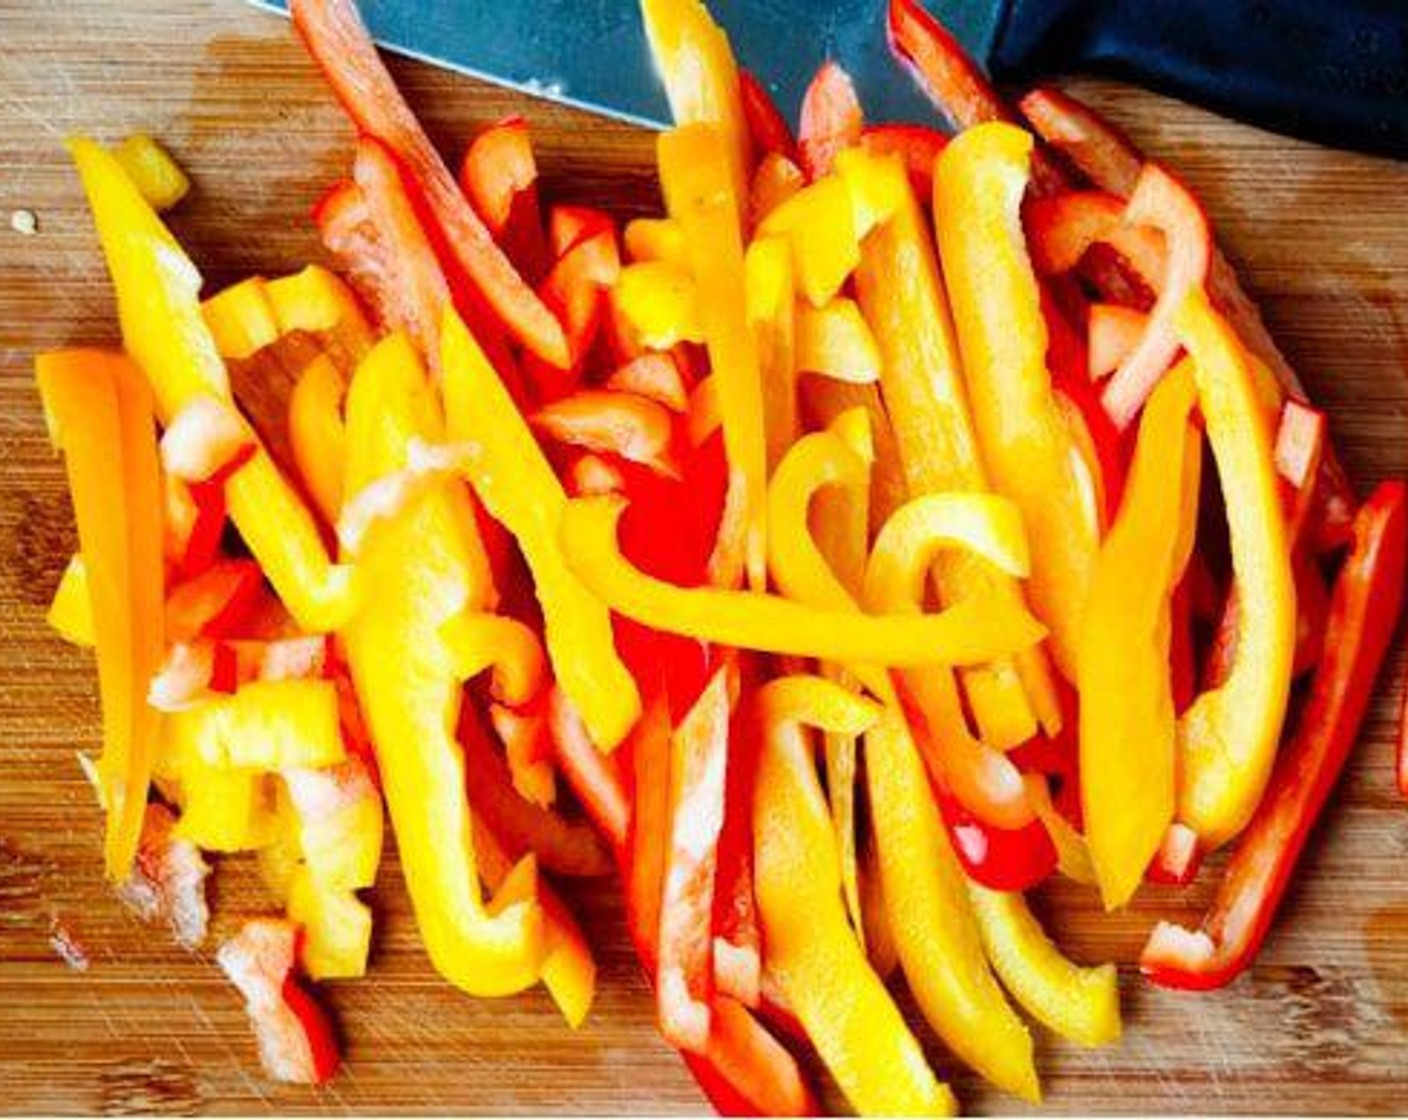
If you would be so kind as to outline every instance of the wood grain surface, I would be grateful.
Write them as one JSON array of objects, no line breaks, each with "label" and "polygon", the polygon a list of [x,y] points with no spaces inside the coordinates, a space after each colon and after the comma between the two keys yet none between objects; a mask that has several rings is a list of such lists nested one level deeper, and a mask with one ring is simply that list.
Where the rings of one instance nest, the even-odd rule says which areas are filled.
[{"label": "wood grain surface", "polygon": [[[70,343],[115,341],[113,306],[95,238],[60,138],[80,129],[111,140],[139,127],[160,136],[194,177],[196,189],[171,220],[212,286],[251,272],[278,273],[320,256],[307,216],[312,200],[348,163],[350,131],[283,21],[234,1],[0,2],[0,705],[0,1111],[147,1113],[201,1111],[699,1112],[705,1105],[675,1056],[656,1039],[651,1005],[628,949],[614,885],[568,886],[600,955],[601,986],[593,1016],[580,1032],[568,1032],[541,991],[503,1002],[471,1001],[438,982],[418,945],[393,854],[373,895],[377,926],[370,976],[327,987],[346,1045],[345,1071],[323,1090],[279,1088],[263,1080],[239,1000],[205,952],[188,955],[123,911],[102,882],[98,817],[73,752],[97,746],[98,726],[91,661],[48,634],[41,615],[75,540],[59,462],[49,453],[32,380],[31,354]],[[1391,743],[1405,664],[1400,637],[1350,771],[1309,851],[1290,901],[1255,971],[1221,994],[1199,997],[1153,991],[1129,967],[1156,915],[1195,921],[1211,892],[1211,872],[1186,894],[1149,890],[1131,912],[1107,918],[1088,892],[1057,884],[1038,900],[1063,944],[1081,960],[1117,959],[1124,966],[1125,1040],[1116,1048],[1086,1053],[1037,1032],[1049,1110],[1082,1112],[1392,1112],[1408,1107],[1408,811],[1391,788]],[[1408,474],[1408,220],[1408,167],[1274,138],[1128,87],[1082,82],[1076,86],[1195,184],[1281,342],[1331,416],[1341,453],[1361,491],[1386,474]],[[398,60],[392,67],[435,139],[455,152],[474,127],[516,110],[533,121],[548,196],[634,213],[657,206],[650,135]],[[248,860],[224,859],[215,880],[216,936],[266,903]],[[936,1062],[972,1111],[1014,1111],[1022,1106],[965,1075],[921,1027]],[[60,933],[83,947],[87,971],[66,966],[54,947]],[[18,208],[38,215],[37,236],[11,231],[7,217]]]}]

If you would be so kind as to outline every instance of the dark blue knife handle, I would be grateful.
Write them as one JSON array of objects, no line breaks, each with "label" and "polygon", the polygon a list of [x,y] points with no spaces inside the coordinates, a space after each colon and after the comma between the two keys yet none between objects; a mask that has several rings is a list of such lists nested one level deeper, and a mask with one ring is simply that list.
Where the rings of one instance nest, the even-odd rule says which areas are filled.
[{"label": "dark blue knife handle", "polygon": [[989,59],[995,77],[1015,80],[1079,69],[1111,73],[1278,132],[1337,146],[1408,158],[1408,0],[1009,0]]}]

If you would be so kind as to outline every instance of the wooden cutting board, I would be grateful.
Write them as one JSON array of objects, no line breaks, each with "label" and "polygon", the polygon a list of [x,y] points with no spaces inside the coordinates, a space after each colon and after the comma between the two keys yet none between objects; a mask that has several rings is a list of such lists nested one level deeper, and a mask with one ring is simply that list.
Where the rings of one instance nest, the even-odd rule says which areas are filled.
[{"label": "wooden cutting board", "polygon": [[[705,1105],[676,1057],[655,1037],[651,1004],[627,946],[614,885],[569,885],[602,965],[598,1004],[583,1030],[568,1032],[541,991],[499,1003],[465,999],[437,980],[419,948],[394,857],[373,896],[378,929],[369,977],[327,987],[347,1047],[344,1072],[326,1089],[279,1088],[263,1080],[239,1000],[205,952],[189,956],[121,910],[101,879],[98,816],[73,755],[98,744],[92,664],[49,634],[41,616],[75,540],[60,467],[47,447],[30,365],[35,350],[116,339],[113,305],[95,238],[60,140],[74,130],[111,140],[143,128],[167,143],[197,183],[171,221],[213,287],[250,272],[281,273],[320,255],[306,214],[321,189],[347,169],[351,133],[283,21],[235,2],[0,3],[0,322],[0,962],[0,1111],[129,1113],[202,1111],[699,1112]],[[1048,1108],[1070,1112],[1393,1111],[1408,1107],[1408,809],[1393,792],[1390,752],[1405,664],[1400,638],[1358,751],[1257,969],[1223,993],[1195,998],[1152,990],[1129,967],[1156,915],[1195,921],[1210,896],[1211,873],[1187,894],[1151,890],[1131,913],[1106,918],[1087,892],[1056,884],[1039,901],[1060,941],[1079,959],[1122,962],[1127,1033],[1120,1047],[1086,1053],[1037,1032]],[[1343,459],[1362,490],[1385,475],[1408,475],[1408,221],[1408,166],[1323,150],[1257,132],[1127,87],[1081,82],[1076,86],[1196,186],[1283,345],[1330,416]],[[651,135],[398,60],[392,68],[435,139],[456,154],[473,128],[515,111],[532,119],[548,196],[634,213],[657,206]],[[247,860],[225,859],[214,882],[218,937],[239,916],[267,905]],[[979,1086],[920,1028],[937,1064],[973,1111],[1013,1111],[1021,1103]],[[58,935],[81,947],[87,970],[70,968],[54,947]],[[7,225],[17,208],[37,214],[38,235],[22,236]]]}]

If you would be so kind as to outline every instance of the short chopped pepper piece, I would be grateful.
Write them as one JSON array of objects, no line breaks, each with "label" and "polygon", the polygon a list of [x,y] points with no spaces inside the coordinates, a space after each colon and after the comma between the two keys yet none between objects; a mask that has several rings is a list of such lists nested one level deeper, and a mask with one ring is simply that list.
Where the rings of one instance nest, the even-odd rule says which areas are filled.
[{"label": "short chopped pepper piece", "polygon": [[164,211],[173,207],[183,199],[191,188],[191,182],[171,155],[152,137],[144,133],[134,133],[124,138],[114,150],[114,154],[128,176],[155,210]]},{"label": "short chopped pepper piece", "polygon": [[73,554],[65,568],[46,614],[46,622],[64,640],[81,647],[93,647],[95,638],[87,570],[81,554]]}]

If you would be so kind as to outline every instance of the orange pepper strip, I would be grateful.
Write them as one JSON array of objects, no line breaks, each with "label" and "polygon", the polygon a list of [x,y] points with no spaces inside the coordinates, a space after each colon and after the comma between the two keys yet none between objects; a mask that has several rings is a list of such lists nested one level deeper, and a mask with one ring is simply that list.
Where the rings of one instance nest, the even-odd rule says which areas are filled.
[{"label": "orange pepper strip", "polygon": [[337,525],[343,504],[343,482],[347,452],[345,426],[342,410],[347,381],[329,357],[321,355],[303,370],[290,396],[288,423],[289,436],[295,463],[303,482],[327,525]]},{"label": "orange pepper strip", "polygon": [[750,244],[745,255],[746,312],[749,325],[754,333],[760,368],[768,470],[773,470],[799,432],[798,417],[796,343],[796,304],[793,284],[791,250],[785,238],[762,237]]},{"label": "orange pepper strip", "polygon": [[468,441],[475,449],[466,462],[465,473],[488,512],[516,536],[533,576],[536,593],[543,610],[546,644],[557,681],[580,715],[592,740],[600,750],[613,750],[625,737],[641,713],[641,700],[633,679],[616,652],[608,610],[565,564],[557,527],[569,499],[496,372],[453,309],[447,309],[442,329],[442,373],[448,432],[453,441]]},{"label": "orange pepper strip", "polygon": [[[169,421],[192,399],[203,394],[231,402],[227,372],[203,319],[198,298],[200,276],[179,245],[109,154],[91,140],[76,138],[68,145],[82,178],[115,287],[125,347],[151,384],[159,419]],[[229,512],[251,552],[300,626],[315,633],[334,629],[352,610],[354,591],[350,569],[331,564],[314,519],[262,446],[225,484]]]},{"label": "orange pepper strip", "polygon": [[[911,497],[951,490],[985,491],[990,488],[979,450],[947,299],[934,252],[917,200],[905,182],[902,165],[894,158],[871,157],[878,174],[890,177],[899,201],[889,219],[866,238],[856,276],[857,296],[881,350],[881,386]],[[1046,657],[1040,649],[1032,649],[1007,662],[964,671],[963,678],[978,729],[989,744],[1000,750],[1032,737],[1039,721],[1050,735],[1060,729],[1061,715]],[[970,554],[946,553],[935,560],[934,577],[942,602],[953,602],[980,589],[996,589],[1020,602],[1019,586]]]},{"label": "orange pepper strip", "polygon": [[742,497],[746,544],[745,565],[749,586],[758,592],[766,588],[766,497],[767,465],[762,386],[757,342],[747,320],[745,267],[737,198],[726,176],[726,134],[716,126],[695,123],[661,134],[657,147],[660,177],[667,208],[685,235],[699,295],[699,313],[719,398],[731,485]]},{"label": "orange pepper strip", "polygon": [[86,566],[80,554],[73,554],[66,566],[46,614],[46,622],[63,640],[80,647],[92,647],[94,643],[93,617]]},{"label": "orange pepper strip", "polygon": [[840,686],[814,677],[782,677],[767,684],[756,695],[763,739],[754,800],[754,840],[758,898],[764,929],[768,966],[792,1009],[853,1107],[863,1114],[952,1115],[956,1104],[950,1090],[936,1079],[920,1046],[854,938],[841,903],[838,858],[806,731],[808,725],[855,736],[874,722],[880,709]]},{"label": "orange pepper strip", "polygon": [[966,131],[945,148],[935,169],[934,219],[950,294],[980,448],[998,490],[1013,498],[1021,508],[1031,539],[1033,570],[1030,586],[1035,609],[1051,628],[1051,649],[1058,666],[1068,678],[1074,677],[1081,616],[1099,544],[1099,521],[1092,517],[1078,473],[1079,452],[1057,406],[1046,361],[1047,334],[1040,308],[1039,291],[1022,236],[1019,211],[1030,175],[1032,136],[1004,123],[986,123]]},{"label": "orange pepper strip", "polygon": [[162,507],[151,396],[138,371],[120,356],[94,351],[65,351],[37,358],[36,376],[56,444],[64,454],[87,578],[104,726],[104,748],[98,766],[102,804],[108,817],[103,851],[107,873],[115,882],[126,878],[136,853],[160,734],[160,715],[146,704],[147,685],[164,658]]}]

